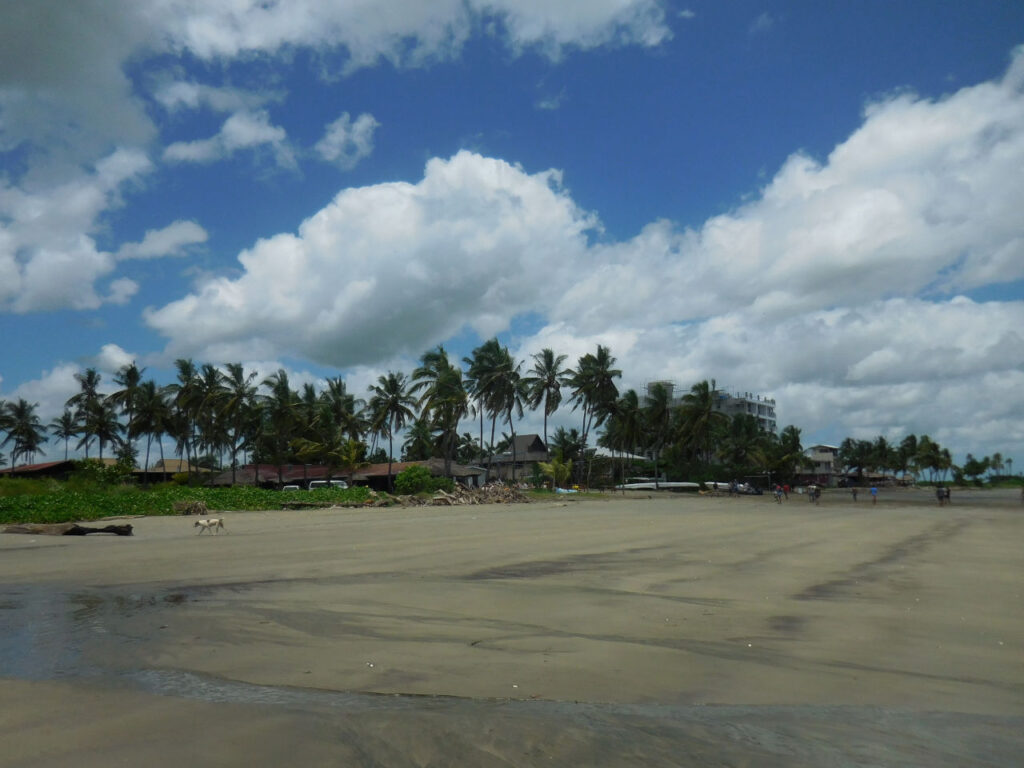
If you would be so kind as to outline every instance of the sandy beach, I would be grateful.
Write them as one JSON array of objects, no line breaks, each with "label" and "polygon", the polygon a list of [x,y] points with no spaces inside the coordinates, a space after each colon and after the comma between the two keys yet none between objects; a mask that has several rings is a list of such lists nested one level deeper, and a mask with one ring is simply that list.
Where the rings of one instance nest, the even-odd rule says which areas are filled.
[{"label": "sandy beach", "polygon": [[798,495],[779,506],[766,497],[639,496],[520,505],[228,513],[225,535],[197,535],[189,517],[136,518],[133,538],[0,535],[0,766],[216,765],[758,765],[1019,765],[1024,749],[1024,509],[1014,492],[955,493],[952,507],[938,508],[926,492],[884,491],[877,506],[833,491],[817,507]]}]

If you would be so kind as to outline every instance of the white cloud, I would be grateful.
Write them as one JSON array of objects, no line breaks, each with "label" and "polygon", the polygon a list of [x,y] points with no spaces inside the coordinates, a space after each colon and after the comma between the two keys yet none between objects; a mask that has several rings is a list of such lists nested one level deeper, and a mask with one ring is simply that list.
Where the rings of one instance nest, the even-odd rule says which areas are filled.
[{"label": "white cloud", "polygon": [[140,243],[124,243],[117,253],[118,259],[145,259],[169,256],[184,256],[189,246],[207,242],[208,235],[205,229],[193,221],[178,220],[160,230],[148,230]]},{"label": "white cloud", "polygon": [[505,162],[463,152],[447,161],[431,160],[419,184],[392,183],[342,191],[329,205],[301,224],[297,235],[281,234],[259,242],[238,257],[245,272],[239,279],[217,278],[206,283],[198,292],[147,314],[148,324],[170,338],[172,354],[185,353],[210,358],[210,351],[303,355],[322,363],[345,366],[380,360],[401,353],[415,354],[469,325],[485,336],[502,329],[516,313],[553,304],[585,247],[584,232],[595,223],[559,189],[559,176],[551,171],[532,175]]},{"label": "white cloud", "polygon": [[192,81],[175,80],[161,83],[154,92],[154,99],[169,112],[176,112],[184,109],[195,110],[205,107],[217,112],[236,112],[259,109],[269,101],[279,99],[281,95],[270,92],[257,93],[242,89],[209,85]]},{"label": "white cloud", "polygon": [[279,126],[271,125],[268,113],[264,110],[235,112],[224,122],[219,132],[214,137],[187,142],[177,142],[170,145],[164,150],[164,160],[172,162],[186,162],[207,163],[226,158],[243,149],[257,149],[266,144],[272,149],[278,165],[291,168],[295,166],[294,155],[286,139],[286,131]]},{"label": "white cloud", "polygon": [[363,113],[352,123],[349,113],[345,112],[337,119],[328,125],[324,135],[314,147],[315,151],[326,161],[334,163],[344,170],[350,170],[362,159],[370,155],[374,148],[374,132],[380,124],[371,114]]},{"label": "white cloud", "polygon": [[118,150],[98,162],[91,172],[81,172],[67,181],[51,186],[40,185],[31,190],[0,183],[0,310],[26,312],[58,308],[93,309],[108,301],[120,301],[125,299],[127,284],[111,285],[112,293],[105,299],[97,293],[96,283],[114,271],[116,261],[112,255],[97,248],[92,232],[98,228],[97,219],[105,211],[120,204],[120,192],[125,185],[137,181],[151,170],[151,164],[143,153],[131,150]]}]

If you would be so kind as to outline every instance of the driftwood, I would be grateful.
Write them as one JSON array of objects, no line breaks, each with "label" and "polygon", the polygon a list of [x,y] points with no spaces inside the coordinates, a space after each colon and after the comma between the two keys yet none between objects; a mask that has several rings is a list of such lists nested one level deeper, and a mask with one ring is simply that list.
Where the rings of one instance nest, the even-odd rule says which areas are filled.
[{"label": "driftwood", "polygon": [[82,526],[75,523],[61,523],[59,524],[21,524],[8,526],[3,529],[4,533],[39,535],[67,535],[82,536],[97,533],[108,533],[120,536],[133,536],[133,528],[132,524],[108,525],[100,528]]}]

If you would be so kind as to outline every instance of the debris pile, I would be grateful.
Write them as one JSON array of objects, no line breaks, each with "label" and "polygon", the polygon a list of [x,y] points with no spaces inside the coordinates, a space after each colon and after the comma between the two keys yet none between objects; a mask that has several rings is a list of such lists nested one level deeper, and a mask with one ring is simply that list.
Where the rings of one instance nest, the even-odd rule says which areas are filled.
[{"label": "debris pile", "polygon": [[198,500],[193,500],[191,501],[176,501],[172,503],[172,507],[173,511],[182,515],[206,515],[209,511],[204,501]]},{"label": "debris pile", "polygon": [[434,506],[457,505],[530,503],[529,497],[516,488],[499,483],[492,483],[480,488],[467,488],[457,484],[451,493],[441,490],[435,493],[429,503]]}]

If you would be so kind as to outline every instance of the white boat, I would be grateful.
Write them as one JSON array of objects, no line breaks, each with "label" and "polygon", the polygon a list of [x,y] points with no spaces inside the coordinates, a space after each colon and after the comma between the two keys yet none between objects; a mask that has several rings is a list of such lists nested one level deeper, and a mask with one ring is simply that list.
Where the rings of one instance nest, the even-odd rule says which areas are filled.
[{"label": "white boat", "polygon": [[698,483],[665,481],[655,483],[655,481],[646,481],[642,482],[625,483],[615,486],[615,490],[669,490],[673,491],[696,490],[700,487]]}]

